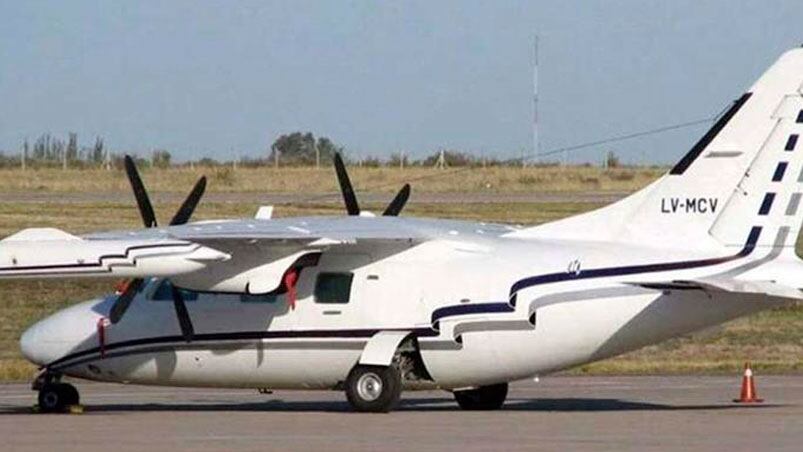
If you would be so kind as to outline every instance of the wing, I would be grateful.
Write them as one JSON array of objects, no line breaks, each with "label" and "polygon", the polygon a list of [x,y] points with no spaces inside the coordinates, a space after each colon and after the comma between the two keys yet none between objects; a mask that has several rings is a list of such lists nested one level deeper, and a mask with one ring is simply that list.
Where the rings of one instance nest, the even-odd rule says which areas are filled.
[{"label": "wing", "polygon": [[345,217],[311,217],[265,220],[257,219],[201,222],[184,225],[94,236],[95,238],[116,239],[122,236],[154,239],[167,237],[203,245],[230,255],[232,259],[171,279],[182,288],[222,292],[261,294],[274,291],[281,287],[284,276],[291,270],[299,271],[306,266],[316,265],[318,257],[336,248],[349,247],[349,251],[371,260],[381,259],[431,240],[443,239],[460,243],[462,247],[476,247],[481,241],[511,231],[507,226],[436,220],[415,219],[389,216],[373,217],[356,215]]},{"label": "wing", "polygon": [[210,264],[228,260],[230,256],[201,244],[179,239],[165,238],[121,238],[110,240],[89,240],[55,229],[27,229],[0,241],[0,278],[65,277],[123,277],[168,276],[194,272]]},{"label": "wing", "polygon": [[28,229],[0,241],[0,278],[105,276],[116,277],[169,277],[180,287],[189,289],[239,293],[265,293],[278,289],[287,270],[315,264],[321,253],[334,247],[359,246],[360,251],[375,260],[430,240],[441,239],[469,244],[508,232],[510,227],[498,225],[391,217],[350,216],[346,217],[310,217],[267,220],[255,219],[200,222],[183,225],[96,234],[79,237],[54,229]]},{"label": "wing", "polygon": [[314,217],[267,220],[249,220],[199,223],[167,229],[170,236],[202,244],[231,254],[234,258],[224,263],[173,280],[183,287],[204,288],[213,291],[260,294],[272,292],[280,288],[286,274],[290,271],[300,271],[306,266],[317,265],[318,258],[325,252],[337,248],[350,248],[347,252],[357,254],[372,260],[403,251],[418,244],[444,236],[455,237],[442,227],[425,221],[413,221],[396,217],[376,217],[350,216],[346,217]]},{"label": "wing", "polygon": [[168,238],[203,243],[216,243],[245,241],[282,244],[293,243],[299,245],[328,246],[341,244],[345,245],[360,242],[419,242],[441,238],[456,241],[472,242],[490,237],[497,237],[514,230],[512,226],[442,220],[418,219],[387,216],[349,216],[345,217],[302,217],[265,220],[257,219],[206,221],[177,226],[87,235],[87,239],[115,240],[123,238],[158,239]]},{"label": "wing", "polygon": [[398,218],[349,216],[351,217],[316,217],[280,219],[265,221],[255,219],[232,221],[198,223],[169,229],[170,235],[180,239],[197,241],[231,239],[315,241],[321,240],[332,244],[341,243],[347,244],[359,241],[381,241],[428,240],[439,235],[439,229],[431,226],[427,227],[420,222],[413,222]]}]

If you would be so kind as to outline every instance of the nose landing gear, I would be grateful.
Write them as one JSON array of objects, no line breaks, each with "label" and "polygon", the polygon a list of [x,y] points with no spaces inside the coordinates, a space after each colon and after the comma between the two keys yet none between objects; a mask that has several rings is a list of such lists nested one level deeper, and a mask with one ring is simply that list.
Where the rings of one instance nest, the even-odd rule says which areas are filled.
[{"label": "nose landing gear", "polygon": [[41,412],[51,413],[56,412],[63,412],[72,406],[79,405],[80,399],[79,393],[73,385],[66,383],[47,384],[39,390],[38,399],[39,408]]},{"label": "nose landing gear", "polygon": [[80,402],[80,396],[78,390],[71,384],[61,382],[61,374],[45,371],[34,380],[31,388],[38,391],[38,403],[39,411],[45,413],[51,413],[64,412],[74,406],[78,406]]}]

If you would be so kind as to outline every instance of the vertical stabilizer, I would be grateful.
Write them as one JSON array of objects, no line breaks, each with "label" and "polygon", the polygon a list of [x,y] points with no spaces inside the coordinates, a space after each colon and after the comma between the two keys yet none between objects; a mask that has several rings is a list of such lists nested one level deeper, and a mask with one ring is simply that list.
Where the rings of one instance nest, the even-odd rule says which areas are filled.
[{"label": "vertical stabilizer", "polygon": [[799,135],[803,135],[803,48],[785,52],[759,79],[750,89],[735,100],[683,158],[666,174],[643,190],[610,206],[585,214],[517,232],[516,235],[533,237],[635,241],[678,247],[698,247],[715,243],[741,247],[753,227],[760,226],[763,230],[757,246],[794,246],[801,222],[801,182],[803,178],[803,143],[797,144]]}]

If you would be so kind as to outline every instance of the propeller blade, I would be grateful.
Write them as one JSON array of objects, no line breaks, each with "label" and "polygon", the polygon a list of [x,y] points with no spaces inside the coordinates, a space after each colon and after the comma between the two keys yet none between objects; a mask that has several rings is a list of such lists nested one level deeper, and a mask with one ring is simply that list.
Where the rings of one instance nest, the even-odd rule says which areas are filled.
[{"label": "propeller blade", "polygon": [[142,278],[135,278],[130,281],[123,292],[117,298],[111,308],[109,318],[112,324],[117,324],[127,310],[140,287],[144,281]]},{"label": "propeller blade", "polygon": [[398,216],[406,204],[409,198],[411,191],[411,187],[409,184],[405,184],[402,188],[397,194],[385,210],[382,215],[385,216]]},{"label": "propeller blade", "polygon": [[[124,161],[126,173],[134,193],[145,227],[148,228],[157,226],[157,222],[153,208],[134,161],[130,156],[126,154]],[[180,207],[171,221],[171,225],[185,224],[189,219],[197,206],[205,190],[206,184],[206,177],[201,177]],[[109,319],[113,325],[119,322],[129,307],[135,295],[144,282],[143,278],[135,278],[130,281],[124,291],[115,301],[110,311]],[[193,328],[183,298],[178,290],[173,288],[174,303],[184,337],[188,342],[193,334]]]},{"label": "propeller blade", "polygon": [[181,225],[188,222],[204,193],[206,186],[206,177],[202,176],[197,182],[172,219],[169,224],[172,225]]},{"label": "propeller blade", "polygon": [[185,302],[184,298],[180,290],[175,286],[171,284],[173,301],[175,310],[183,336],[186,342],[190,342],[194,335],[194,329]]},{"label": "propeller blade", "polygon": [[127,154],[124,159],[125,169],[128,178],[134,193],[136,201],[142,217],[145,227],[148,228],[158,226],[153,208],[146,190],[143,184],[133,159]]},{"label": "propeller blade", "polygon": [[345,165],[339,153],[334,153],[334,165],[348,215],[354,216],[360,214],[360,209],[351,182],[347,173]]}]

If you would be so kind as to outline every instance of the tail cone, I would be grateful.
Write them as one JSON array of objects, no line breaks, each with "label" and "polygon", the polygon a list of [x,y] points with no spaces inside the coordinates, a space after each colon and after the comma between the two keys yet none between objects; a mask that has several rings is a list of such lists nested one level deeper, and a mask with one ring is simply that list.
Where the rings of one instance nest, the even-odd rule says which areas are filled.
[{"label": "tail cone", "polygon": [[755,386],[753,374],[749,362],[745,362],[744,373],[741,387],[740,398],[732,400],[737,403],[759,403],[763,402],[763,399],[758,398]]}]

